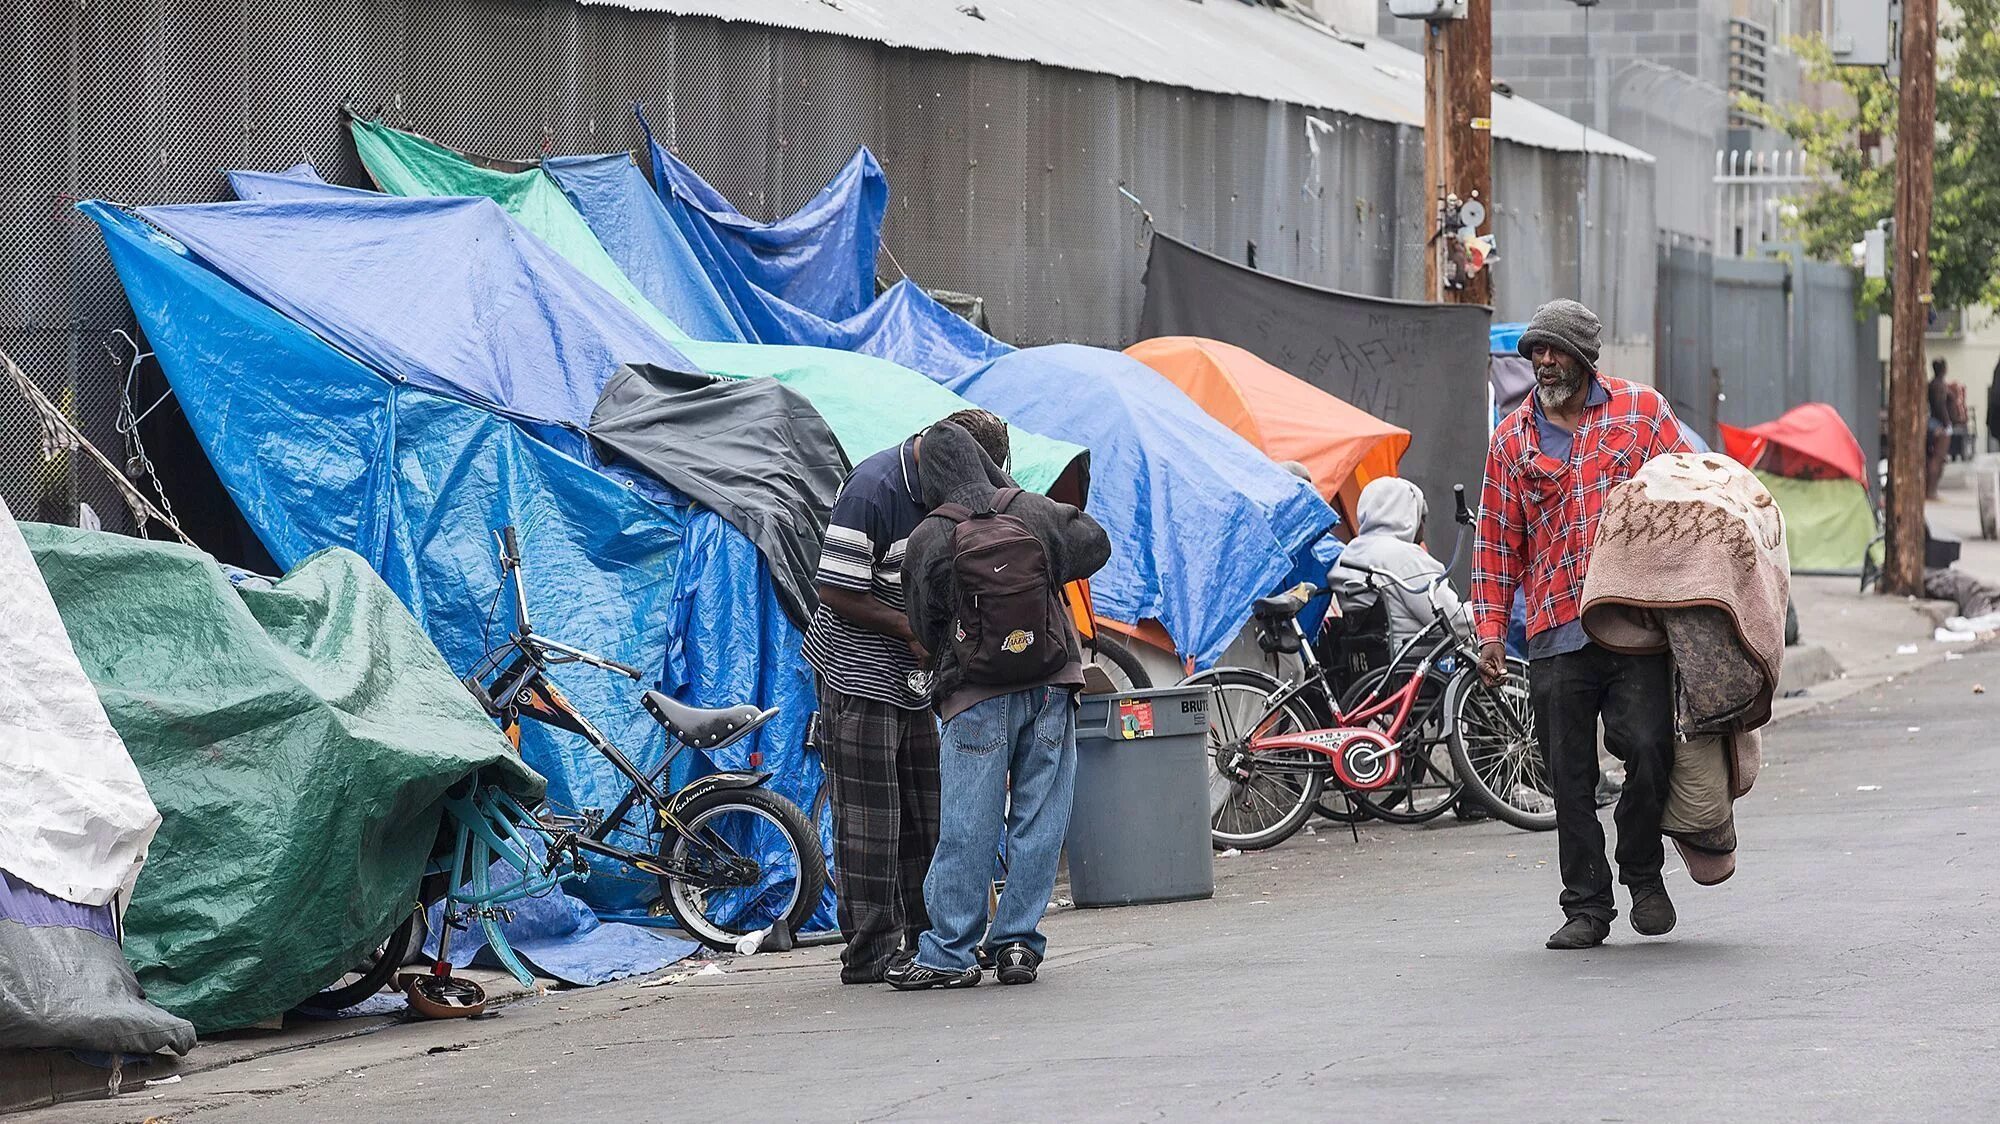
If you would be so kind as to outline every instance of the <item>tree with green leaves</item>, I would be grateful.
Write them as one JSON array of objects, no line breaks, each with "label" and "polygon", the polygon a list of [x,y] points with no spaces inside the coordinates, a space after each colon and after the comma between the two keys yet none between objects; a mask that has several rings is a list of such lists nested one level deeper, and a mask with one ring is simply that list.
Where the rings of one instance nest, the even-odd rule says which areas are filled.
[{"label": "tree with green leaves", "polygon": [[[1937,145],[1934,166],[1934,214],[1930,245],[1934,307],[2000,306],[2000,0],[1953,0],[1951,17],[1941,21],[1936,102]],[[1821,110],[1760,104],[1745,107],[1788,135],[1834,178],[1826,187],[1800,200],[1796,224],[1809,253],[1821,259],[1849,261],[1852,246],[1892,213],[1895,195],[1894,164],[1887,142],[1896,131],[1898,106],[1897,84],[1878,68],[1836,66],[1825,41],[1815,38],[1794,42],[1812,80],[1838,83],[1852,105]],[[1870,281],[1862,299],[1886,313],[1889,290],[1883,281]],[[1879,151],[1864,150],[1860,142],[1869,136],[1885,140]]]}]

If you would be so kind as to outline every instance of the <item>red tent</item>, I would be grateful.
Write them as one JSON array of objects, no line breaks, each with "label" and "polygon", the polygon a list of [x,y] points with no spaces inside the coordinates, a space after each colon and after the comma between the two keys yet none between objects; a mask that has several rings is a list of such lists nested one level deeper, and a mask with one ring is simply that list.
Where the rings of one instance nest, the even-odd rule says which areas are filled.
[{"label": "red tent", "polygon": [[1771,421],[1743,429],[1725,424],[1721,428],[1726,453],[1743,465],[1786,477],[1805,479],[1848,478],[1867,487],[1868,477],[1864,454],[1848,426],[1832,406],[1822,403],[1806,403]]}]

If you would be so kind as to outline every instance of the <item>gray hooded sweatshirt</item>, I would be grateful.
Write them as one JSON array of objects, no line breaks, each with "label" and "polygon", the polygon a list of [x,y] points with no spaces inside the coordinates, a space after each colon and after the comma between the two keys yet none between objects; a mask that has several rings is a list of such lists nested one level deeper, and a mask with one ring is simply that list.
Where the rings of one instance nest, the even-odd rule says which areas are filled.
[{"label": "gray hooded sweatshirt", "polygon": [[[903,582],[910,628],[935,659],[934,697],[939,715],[947,721],[979,701],[1034,687],[1051,685],[1082,686],[1081,649],[1072,629],[1067,641],[1071,656],[1069,664],[1045,682],[1000,686],[965,683],[948,639],[955,598],[952,541],[957,524],[934,514],[924,520],[910,536],[904,563]],[[926,505],[933,510],[946,503],[957,503],[976,513],[992,509],[998,490],[1016,485],[961,426],[941,421],[923,433],[918,451],[920,481]],[[1090,577],[1108,561],[1111,552],[1107,534],[1095,520],[1077,508],[1034,493],[1023,493],[1007,509],[1042,541],[1059,585]]]},{"label": "gray hooded sweatshirt", "polygon": [[[1367,588],[1365,575],[1342,567],[1349,562],[1369,567],[1397,582],[1381,593],[1387,604],[1388,625],[1392,642],[1399,643],[1420,631],[1434,619],[1434,611],[1426,580],[1445,572],[1445,566],[1415,542],[1427,516],[1427,503],[1420,487],[1404,479],[1388,477],[1372,480],[1361,492],[1356,505],[1357,534],[1345,546],[1330,575],[1330,585],[1346,597]],[[1438,587],[1438,603],[1462,633],[1469,627],[1461,602],[1448,581]]]}]

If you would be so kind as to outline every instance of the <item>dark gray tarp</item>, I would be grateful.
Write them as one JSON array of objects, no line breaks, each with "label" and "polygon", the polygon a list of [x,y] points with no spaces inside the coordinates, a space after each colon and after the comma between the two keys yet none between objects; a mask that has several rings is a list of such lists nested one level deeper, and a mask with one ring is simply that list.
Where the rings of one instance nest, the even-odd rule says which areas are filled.
[{"label": "dark gray tarp", "polygon": [[720,515],[755,544],[770,566],[778,599],[788,614],[804,629],[816,605],[813,580],[832,503],[851,468],[829,424],[805,397],[770,378],[735,379],[675,371],[648,363],[623,366],[605,385],[591,418],[589,433],[602,450],[637,467]]},{"label": "dark gray tarp", "polygon": [[1449,549],[1452,485],[1465,484],[1470,502],[1477,499],[1488,441],[1487,390],[1490,310],[1482,306],[1424,304],[1366,297],[1298,283],[1224,260],[1166,236],[1153,235],[1137,338],[1197,336],[1233,344],[1377,417],[1409,430],[1413,439],[1399,472],[1424,488],[1432,511],[1428,532],[1433,547]]},{"label": "dark gray tarp", "polygon": [[57,1048],[142,1055],[169,1048],[184,1056],[195,1044],[194,1025],[148,1002],[119,944],[114,917],[116,905],[86,906],[55,898],[0,869],[0,1048]]}]

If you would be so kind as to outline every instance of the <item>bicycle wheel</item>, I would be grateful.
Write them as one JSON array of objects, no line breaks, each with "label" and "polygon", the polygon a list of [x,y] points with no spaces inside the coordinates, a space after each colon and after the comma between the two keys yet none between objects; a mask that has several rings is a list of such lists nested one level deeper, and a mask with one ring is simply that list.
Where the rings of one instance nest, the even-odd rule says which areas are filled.
[{"label": "bicycle wheel", "polygon": [[782,924],[787,934],[795,934],[818,907],[826,881],[826,865],[818,835],[795,804],[766,788],[720,789],[696,798],[678,812],[687,835],[674,834],[661,851],[660,858],[671,869],[692,870],[706,876],[662,878],[662,897],[681,927],[692,936],[716,949],[731,950],[740,938]]},{"label": "bicycle wheel", "polygon": [[1305,731],[1316,726],[1308,709],[1299,699],[1288,699],[1273,718],[1270,701],[1278,686],[1262,674],[1241,669],[1224,669],[1191,680],[1212,686],[1208,745],[1212,845],[1217,849],[1259,850],[1274,846],[1297,833],[1317,804],[1326,779],[1318,755],[1273,753],[1252,754],[1244,766],[1245,777],[1239,778],[1226,767],[1254,731],[1264,735]]},{"label": "bicycle wheel", "polygon": [[[1447,812],[1466,790],[1452,759],[1441,702],[1451,683],[1433,669],[1423,690],[1438,692],[1429,715],[1421,721],[1411,721],[1398,745],[1402,760],[1397,776],[1385,787],[1372,791],[1342,791],[1347,800],[1363,814],[1394,824],[1410,825],[1425,823]],[[1343,710],[1353,710],[1380,690],[1393,669],[1379,668],[1360,677],[1343,702]],[[1391,722],[1391,714],[1379,715],[1368,724],[1386,732]],[[1420,696],[1415,708],[1420,714],[1427,702]]]},{"label": "bicycle wheel", "polygon": [[1556,826],[1554,788],[1538,741],[1524,665],[1510,660],[1510,679],[1496,687],[1488,687],[1471,667],[1455,678],[1446,704],[1451,723],[1450,740],[1453,761],[1469,792],[1497,817],[1521,830],[1549,831]]},{"label": "bicycle wheel", "polygon": [[299,1008],[327,1012],[340,1011],[360,1003],[381,991],[415,949],[420,911],[413,908],[391,934],[357,966],[319,992],[298,1004]]},{"label": "bicycle wheel", "polygon": [[1089,661],[1104,669],[1118,690],[1143,690],[1154,686],[1151,677],[1137,655],[1130,647],[1117,638],[1100,631],[1094,640],[1095,657]]}]

